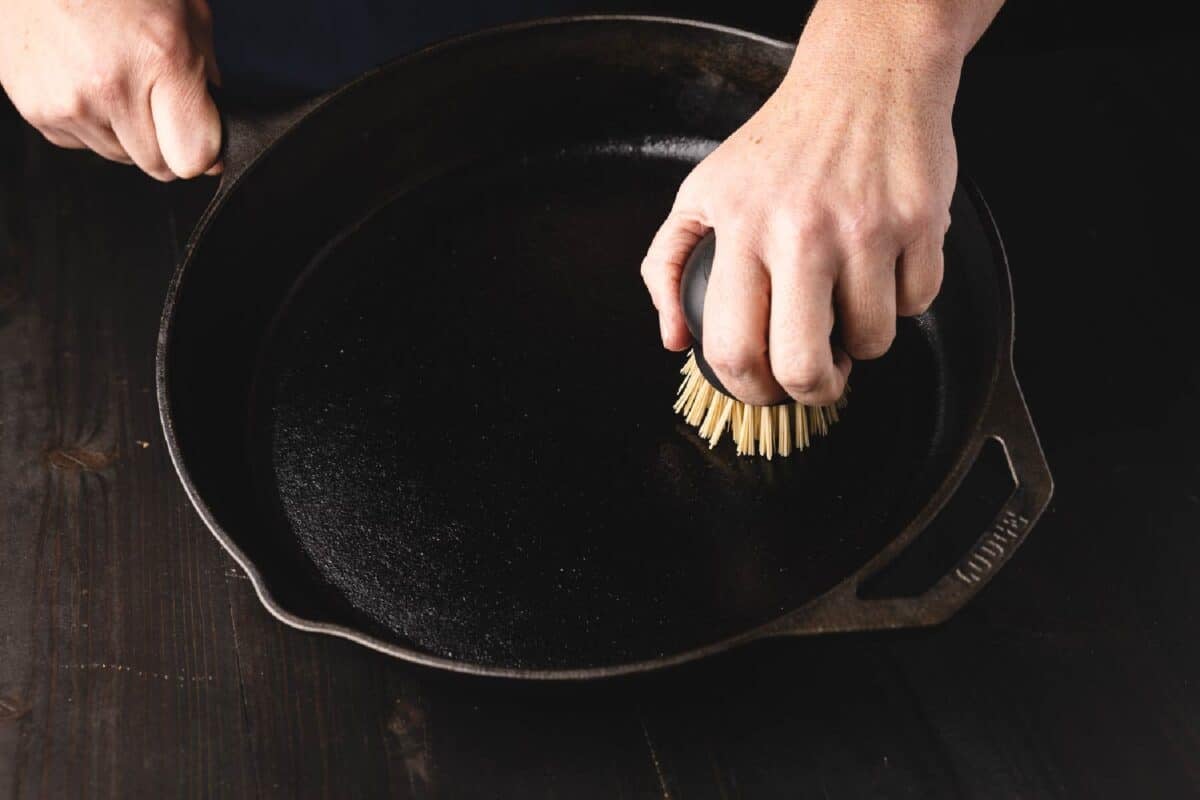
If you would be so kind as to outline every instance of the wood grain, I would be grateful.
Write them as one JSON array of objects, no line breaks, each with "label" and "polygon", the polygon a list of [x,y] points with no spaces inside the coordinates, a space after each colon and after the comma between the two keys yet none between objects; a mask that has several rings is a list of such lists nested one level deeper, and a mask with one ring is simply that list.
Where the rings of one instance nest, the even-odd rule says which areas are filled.
[{"label": "wood grain", "polygon": [[0,331],[1,418],[0,471],[4,497],[3,609],[0,685],[13,702],[30,710],[3,730],[4,791],[16,797],[67,796],[83,787],[108,796],[177,795],[203,797],[225,790],[238,793],[250,780],[248,753],[237,700],[240,695],[224,575],[230,564],[187,508],[181,491],[166,479],[171,471],[157,431],[152,358],[157,302],[177,253],[165,188],[83,154],[55,153],[28,135],[14,142],[8,120],[6,149],[23,155],[4,175],[7,250],[18,255],[7,267],[20,293]]}]

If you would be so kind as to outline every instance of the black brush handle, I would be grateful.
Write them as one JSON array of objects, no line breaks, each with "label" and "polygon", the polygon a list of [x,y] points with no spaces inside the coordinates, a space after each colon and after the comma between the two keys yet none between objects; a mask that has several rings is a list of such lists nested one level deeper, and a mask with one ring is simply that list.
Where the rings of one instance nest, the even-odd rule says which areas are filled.
[{"label": "black brush handle", "polygon": [[698,367],[706,380],[717,390],[727,396],[732,396],[716,377],[703,355],[701,348],[704,304],[714,259],[716,242],[715,233],[710,230],[697,244],[686,261],[680,284],[680,298],[687,326],[694,340],[694,353]]}]

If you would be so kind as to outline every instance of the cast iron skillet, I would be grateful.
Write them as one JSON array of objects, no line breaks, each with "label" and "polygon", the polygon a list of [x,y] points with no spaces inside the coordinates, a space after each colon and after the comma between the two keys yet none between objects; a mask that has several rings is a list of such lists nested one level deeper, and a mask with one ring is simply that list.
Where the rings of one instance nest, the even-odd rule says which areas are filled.
[{"label": "cast iron skillet", "polygon": [[[686,661],[762,637],[926,625],[948,618],[979,590],[1020,544],[1050,499],[1051,479],[1011,367],[1012,311],[1007,267],[997,234],[979,194],[962,185],[953,201],[943,293],[926,316],[904,323],[888,357],[856,366],[851,404],[835,433],[798,458],[770,461],[736,458],[728,441],[711,452],[670,412],[681,356],[663,352],[637,269],[645,246],[689,168],[760,106],[781,79],[791,52],[787,45],[735,30],[680,20],[624,17],[555,20],[504,28],[433,47],[373,72],[288,118],[229,120],[226,173],[170,285],[158,340],[157,389],[167,445],[189,497],[220,542],[246,570],[267,609],[291,626],[345,637],[400,658],[457,671],[526,678],[587,678],[639,671]],[[952,494],[989,437],[1003,444],[1017,486],[992,524],[944,575],[910,597],[863,597],[859,587],[914,542]]]}]

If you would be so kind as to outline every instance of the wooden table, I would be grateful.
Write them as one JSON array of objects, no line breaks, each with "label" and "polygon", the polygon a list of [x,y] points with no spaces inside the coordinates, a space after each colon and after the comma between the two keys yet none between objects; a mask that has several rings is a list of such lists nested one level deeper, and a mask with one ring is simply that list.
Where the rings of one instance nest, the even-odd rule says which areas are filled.
[{"label": "wooden table", "polygon": [[957,120],[963,165],[985,189],[1006,239],[1016,282],[1017,367],[1057,479],[1057,499],[1025,547],[970,608],[940,629],[768,643],[665,673],[587,685],[530,685],[446,675],[390,660],[349,643],[290,630],[262,609],[245,577],[206,531],[177,483],[162,441],[154,402],[152,361],[161,299],[182,242],[214,186],[210,180],[165,186],[84,154],[55,151],[7,114],[0,114],[0,796],[219,796],[670,797],[1177,797],[1200,792],[1200,651],[1196,648],[1200,533],[1200,378],[1193,285],[1196,271],[1195,138],[1181,116],[1196,100],[1196,66],[1164,49],[1075,51],[1041,56],[1002,54],[968,67]]}]

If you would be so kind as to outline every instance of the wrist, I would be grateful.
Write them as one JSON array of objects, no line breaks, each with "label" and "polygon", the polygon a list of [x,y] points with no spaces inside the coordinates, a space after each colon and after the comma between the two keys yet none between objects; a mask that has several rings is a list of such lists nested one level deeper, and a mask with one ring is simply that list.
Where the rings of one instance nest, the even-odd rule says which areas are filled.
[{"label": "wrist", "polygon": [[852,32],[871,41],[883,41],[906,54],[944,61],[961,62],[989,25],[1004,0],[818,0],[804,30],[832,28]]},{"label": "wrist", "polygon": [[905,87],[925,97],[942,96],[952,103],[964,58],[992,17],[981,15],[981,5],[999,5],[998,0],[948,0],[820,0],[810,15],[784,84],[805,85],[814,72],[847,85],[888,84],[903,92]]}]

